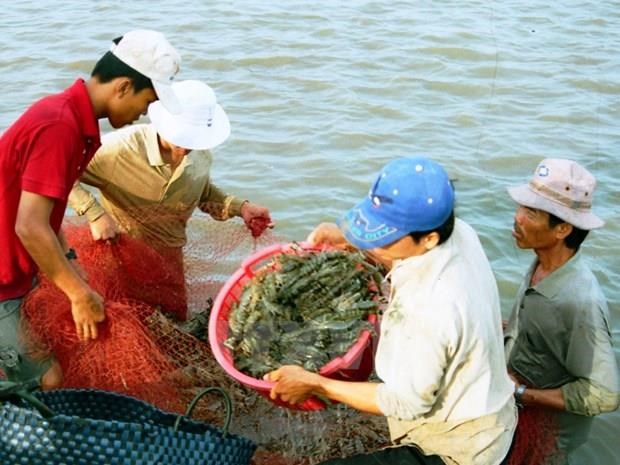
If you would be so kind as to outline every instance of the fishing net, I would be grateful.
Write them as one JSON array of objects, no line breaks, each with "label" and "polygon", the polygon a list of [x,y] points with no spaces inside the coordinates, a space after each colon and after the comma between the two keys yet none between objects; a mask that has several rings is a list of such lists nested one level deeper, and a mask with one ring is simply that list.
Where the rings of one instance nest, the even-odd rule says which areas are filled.
[{"label": "fishing net", "polygon": [[[186,287],[182,253],[180,249],[153,248],[144,242],[123,234],[115,242],[93,241],[88,225],[69,217],[62,226],[65,236],[78,255],[78,263],[92,288],[104,297],[106,318],[99,326],[100,337],[88,344],[82,344],[76,336],[69,299],[42,274],[35,290],[29,294],[23,305],[25,339],[36,354],[53,353],[63,368],[65,387],[94,387],[133,395],[168,410],[182,411],[183,407],[178,391],[177,370],[184,363],[189,363],[187,356],[195,353],[196,340],[183,339],[182,331],[177,323],[186,319],[188,308],[191,315],[204,313],[222,281],[221,277],[209,275],[209,270],[218,264],[223,267],[222,258],[247,246],[250,253],[256,242],[242,225],[225,228],[226,223],[203,221],[195,232],[201,237],[209,237],[208,229],[217,225],[229,230],[221,237],[232,240],[219,240],[216,247],[210,247],[211,241],[190,241],[187,248],[193,275],[198,279],[189,279]],[[191,261],[197,256],[202,256],[202,265]],[[222,276],[226,276],[226,269],[222,268]]]},{"label": "fishing net", "polygon": [[[124,235],[114,242],[93,242],[88,226],[75,216],[66,218],[63,229],[68,242],[77,252],[78,262],[92,287],[105,298],[106,320],[99,324],[99,338],[85,345],[77,339],[69,302],[65,295],[41,274],[37,286],[24,301],[22,335],[34,354],[42,358],[53,353],[64,370],[64,388],[92,387],[134,396],[165,410],[181,413],[199,389],[208,386],[219,386],[230,392],[236,409],[230,431],[252,439],[260,445],[254,459],[255,464],[291,464],[314,463],[330,457],[361,452],[367,447],[378,447],[387,436],[385,421],[377,417],[360,415],[350,410],[337,408],[311,416],[277,407],[254,391],[241,385],[225,373],[213,357],[206,335],[210,306],[219,289],[243,260],[260,248],[290,241],[269,231],[257,238],[239,221],[218,222],[202,215],[190,219],[188,227],[188,242],[183,251],[183,259]],[[221,420],[219,401],[201,404],[193,416],[199,419],[215,423]],[[184,312],[189,319],[183,323]]]},{"label": "fishing net", "polygon": [[558,465],[564,462],[564,456],[557,448],[556,438],[558,431],[556,416],[550,411],[544,408],[524,407],[519,410],[519,415],[517,429],[515,434],[514,441],[507,465]]},{"label": "fishing net", "polygon": [[[165,410],[182,413],[199,388],[218,385],[230,392],[235,408],[231,431],[254,440],[260,446],[253,460],[254,464],[310,465],[329,458],[353,455],[387,445],[389,435],[385,418],[360,413],[339,404],[322,411],[308,412],[282,409],[231,378],[215,360],[207,340],[206,331],[210,307],[218,291],[243,260],[259,249],[275,243],[289,243],[290,239],[275,235],[270,229],[256,239],[241,221],[218,222],[204,215],[196,215],[187,224],[188,241],[182,252],[157,248],[125,235],[115,242],[93,242],[87,225],[74,216],[66,218],[63,229],[69,243],[77,252],[78,260],[91,286],[105,298],[106,320],[99,325],[99,338],[85,345],[77,339],[68,298],[43,276],[39,276],[39,284],[23,303],[23,338],[41,358],[53,352],[64,371],[64,387],[92,387],[134,396]],[[510,465],[521,463],[530,465],[543,464],[532,459],[531,447],[540,432],[540,418],[534,417],[520,421],[519,431],[530,431],[519,435]],[[222,405],[216,400],[201,405],[194,415],[198,419],[215,423],[220,422]],[[518,457],[531,457],[520,463]]]},{"label": "fishing net", "polygon": [[168,313],[180,320],[186,320],[187,305],[183,266],[183,256],[181,248],[154,248],[141,241],[126,235],[120,235],[115,242],[93,241],[88,225],[71,224],[70,220],[65,222],[63,229],[68,240],[80,258],[78,262],[86,274],[89,284],[107,300],[114,301],[124,298],[130,298],[159,309],[164,313]]},{"label": "fishing net", "polygon": [[165,410],[180,412],[183,407],[179,396],[169,378],[173,373],[174,367],[157,346],[148,333],[143,320],[155,310],[142,302],[126,299],[107,301],[105,306],[106,320],[98,325],[99,337],[86,345],[78,340],[68,301],[65,295],[46,279],[42,279],[36,291],[29,294],[23,308],[25,330],[31,333],[28,338],[30,344],[37,344],[35,353],[46,354],[45,349],[54,353],[63,370],[65,388],[81,388],[96,387],[100,389],[129,394],[154,404]]}]

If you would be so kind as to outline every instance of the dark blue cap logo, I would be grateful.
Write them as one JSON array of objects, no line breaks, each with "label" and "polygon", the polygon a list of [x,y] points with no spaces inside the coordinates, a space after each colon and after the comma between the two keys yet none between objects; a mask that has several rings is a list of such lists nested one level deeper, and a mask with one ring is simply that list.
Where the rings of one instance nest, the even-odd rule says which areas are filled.
[{"label": "dark blue cap logo", "polygon": [[363,241],[372,242],[382,239],[398,231],[396,228],[381,224],[371,228],[368,219],[364,217],[363,213],[360,208],[359,209],[351,210],[347,216],[347,228],[352,235]]}]

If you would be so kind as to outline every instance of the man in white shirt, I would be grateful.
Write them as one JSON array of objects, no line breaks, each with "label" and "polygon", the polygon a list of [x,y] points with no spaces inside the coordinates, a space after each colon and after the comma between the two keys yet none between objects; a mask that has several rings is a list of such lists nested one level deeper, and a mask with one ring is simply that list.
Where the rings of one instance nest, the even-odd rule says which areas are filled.
[{"label": "man in white shirt", "polygon": [[382,318],[380,339],[375,359],[375,370],[381,382],[352,382],[329,379],[295,366],[285,366],[268,374],[265,379],[275,381],[270,396],[297,404],[311,395],[320,395],[362,411],[387,416],[393,447],[347,458],[329,460],[329,464],[372,464],[383,463],[483,465],[499,465],[508,453],[516,424],[516,411],[513,396],[513,386],[505,368],[498,291],[492,271],[476,234],[470,226],[454,217],[454,191],[447,174],[439,164],[424,158],[396,159],[384,167],[364,200],[345,215],[339,227],[334,224],[321,224],[309,237],[310,242],[366,250],[368,255],[390,269],[391,293],[389,305]]}]

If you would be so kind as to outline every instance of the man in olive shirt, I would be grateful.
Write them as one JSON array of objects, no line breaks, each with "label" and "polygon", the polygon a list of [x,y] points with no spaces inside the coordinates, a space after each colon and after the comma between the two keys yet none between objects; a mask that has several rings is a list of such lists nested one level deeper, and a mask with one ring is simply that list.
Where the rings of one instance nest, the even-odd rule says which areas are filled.
[{"label": "man in olive shirt", "polygon": [[607,303],[596,278],[588,266],[579,248],[589,231],[603,226],[604,222],[591,212],[592,200],[596,184],[595,178],[584,168],[573,161],[562,159],[546,159],[539,164],[527,185],[509,188],[509,194],[519,205],[515,214],[513,236],[519,249],[534,249],[536,257],[519,289],[505,335],[505,346],[509,373],[515,382],[515,396],[522,405],[548,408],[555,412],[559,431],[557,445],[566,463],[570,463],[571,451],[587,440],[593,415],[616,410],[620,401],[618,371],[612,345]]}]

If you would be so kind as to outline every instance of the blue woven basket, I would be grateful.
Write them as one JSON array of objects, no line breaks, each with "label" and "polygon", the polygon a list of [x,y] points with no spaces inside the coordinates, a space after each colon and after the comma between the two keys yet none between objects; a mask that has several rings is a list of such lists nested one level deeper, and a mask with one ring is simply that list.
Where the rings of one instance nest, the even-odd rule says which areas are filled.
[{"label": "blue woven basket", "polygon": [[[0,398],[9,398],[11,402],[4,402],[0,408],[0,464],[5,465],[236,465],[248,465],[256,448],[255,444],[248,439],[228,433],[231,411],[230,397],[221,388],[207,388],[195,397],[184,416],[164,412],[143,401],[119,394],[95,390],[63,390],[30,393],[25,389],[0,381]],[[208,424],[190,419],[192,410],[200,398],[212,390],[224,395],[226,407],[226,420],[222,431]]]}]

